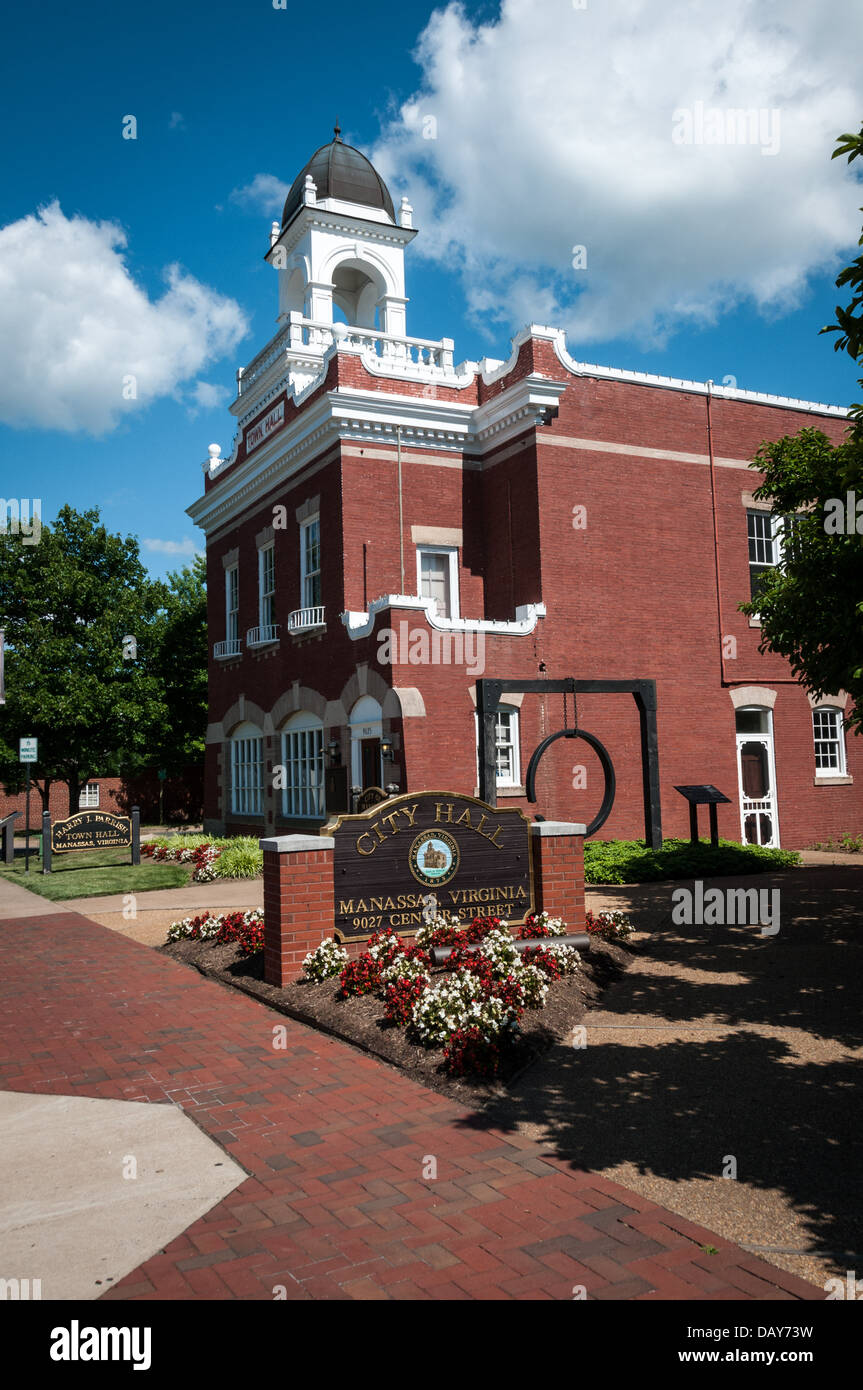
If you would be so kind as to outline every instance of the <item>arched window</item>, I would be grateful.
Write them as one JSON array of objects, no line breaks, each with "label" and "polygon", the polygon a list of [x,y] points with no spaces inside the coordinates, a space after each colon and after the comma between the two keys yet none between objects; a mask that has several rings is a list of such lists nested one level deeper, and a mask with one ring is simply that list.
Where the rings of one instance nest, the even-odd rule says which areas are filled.
[{"label": "arched window", "polygon": [[817,706],[812,710],[816,777],[821,776],[846,776],[845,742],[842,712],[837,706]]},{"label": "arched window", "polygon": [[281,737],[281,760],[286,770],[282,801],[283,815],[290,818],[322,818],[324,814],[324,781],[323,726],[321,720],[310,713],[300,712],[291,717],[283,729]]},{"label": "arched window", "polygon": [[237,726],[231,737],[231,809],[233,813],[243,815],[263,815],[263,734],[255,724],[247,721]]}]

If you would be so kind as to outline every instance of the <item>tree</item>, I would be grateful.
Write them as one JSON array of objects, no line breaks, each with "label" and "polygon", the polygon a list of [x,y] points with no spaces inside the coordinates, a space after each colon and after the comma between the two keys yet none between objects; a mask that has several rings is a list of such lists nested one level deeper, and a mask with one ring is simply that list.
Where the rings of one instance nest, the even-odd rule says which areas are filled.
[{"label": "tree", "polygon": [[[751,465],[765,476],[754,497],[771,502],[772,516],[783,521],[786,539],[782,564],[764,576],[756,601],[741,605],[742,612],[760,617],[762,632],[760,650],[777,652],[788,660],[795,675],[817,699],[846,690],[854,701],[846,722],[858,734],[863,728],[863,405],[851,410],[854,423],[845,441],[836,447],[820,430],[811,429],[762,445]],[[837,287],[852,286],[852,298],[847,307],[836,306],[836,322],[820,331],[838,333],[834,348],[847,351],[857,363],[863,363],[863,259],[862,255],[839,274]],[[833,156],[847,155],[849,163],[863,155],[863,127],[858,136],[842,135]]]},{"label": "tree", "polygon": [[[822,328],[821,333],[835,333],[839,335],[834,344],[834,351],[847,351],[855,362],[863,362],[863,253],[848,266],[843,269],[835,282],[837,287],[852,286],[852,299],[846,307],[839,305],[835,307],[836,322]],[[846,155],[849,164],[859,157],[863,157],[863,125],[858,135],[842,134],[832,156],[833,160]],[[863,403],[858,403],[852,407],[852,413],[859,427],[863,419]],[[863,232],[857,244],[863,247]]]},{"label": "tree", "polygon": [[95,775],[128,775],[153,764],[153,745],[170,724],[164,667],[168,657],[171,608],[182,603],[175,590],[150,579],[140,561],[136,539],[108,533],[95,509],[80,513],[64,505],[52,527],[43,524],[38,544],[26,545],[22,536],[10,533],[0,537],[0,624],[6,629],[6,704],[0,711],[0,777],[12,784],[18,783],[17,738],[25,734],[39,739],[39,760],[35,768],[45,806],[51,782],[58,779],[68,784],[71,810],[77,809],[80,787]]},{"label": "tree", "polygon": [[163,597],[163,607],[156,620],[154,631],[156,652],[154,660],[162,685],[163,699],[167,712],[164,725],[155,732],[151,751],[151,765],[157,765],[169,773],[180,773],[186,766],[203,761],[207,715],[207,670],[208,648],[206,579],[206,563],[203,556],[196,556],[191,565],[169,574]]}]

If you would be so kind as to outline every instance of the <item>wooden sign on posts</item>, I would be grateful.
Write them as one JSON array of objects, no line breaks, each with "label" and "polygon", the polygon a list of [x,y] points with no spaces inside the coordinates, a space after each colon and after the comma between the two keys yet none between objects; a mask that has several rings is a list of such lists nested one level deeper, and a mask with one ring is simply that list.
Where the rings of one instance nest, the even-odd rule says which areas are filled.
[{"label": "wooden sign on posts", "polygon": [[534,885],[528,821],[518,808],[496,809],[474,798],[449,792],[425,792],[395,796],[361,814],[340,816],[328,824],[323,833],[334,838],[334,926],[337,939],[363,938],[388,927],[408,936],[418,930],[429,895],[434,895],[439,909],[468,922],[476,916],[499,916],[513,923],[523,922],[534,909]]},{"label": "wooden sign on posts", "polygon": [[51,873],[51,854],[85,850],[121,847],[131,847],[131,865],[140,865],[140,814],[138,806],[132,806],[131,817],[116,816],[112,813],[94,810],[77,813],[52,825],[49,812],[43,812],[42,849],[43,873]]},{"label": "wooden sign on posts", "polygon": [[53,853],[131,846],[132,840],[132,819],[94,810],[79,812],[66,819],[53,823],[51,829],[51,848]]}]

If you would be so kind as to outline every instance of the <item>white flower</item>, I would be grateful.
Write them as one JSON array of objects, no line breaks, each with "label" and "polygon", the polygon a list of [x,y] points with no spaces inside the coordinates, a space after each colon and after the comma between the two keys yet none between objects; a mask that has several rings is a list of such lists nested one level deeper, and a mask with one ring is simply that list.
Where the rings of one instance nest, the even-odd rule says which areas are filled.
[{"label": "white flower", "polygon": [[555,956],[561,969],[562,975],[576,973],[580,967],[581,959],[579,952],[573,946],[563,945],[550,945],[545,948]]},{"label": "white flower", "polygon": [[348,952],[332,938],[325,938],[315,950],[307,954],[303,962],[303,971],[309,979],[320,981],[340,973],[348,963]]},{"label": "white flower", "polygon": [[396,955],[390,964],[382,968],[381,973],[382,984],[395,983],[399,978],[411,980],[426,976],[427,967],[422,960],[415,958],[409,958],[400,953]]}]

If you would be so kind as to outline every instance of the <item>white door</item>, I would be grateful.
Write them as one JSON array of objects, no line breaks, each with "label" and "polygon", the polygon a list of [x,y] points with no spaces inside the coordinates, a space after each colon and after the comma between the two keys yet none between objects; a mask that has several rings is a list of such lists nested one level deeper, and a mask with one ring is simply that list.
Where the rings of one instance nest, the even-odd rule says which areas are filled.
[{"label": "white door", "polygon": [[746,707],[736,711],[736,735],[742,843],[779,848],[779,826],[776,787],[772,711],[761,707]]}]

